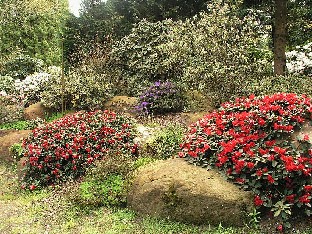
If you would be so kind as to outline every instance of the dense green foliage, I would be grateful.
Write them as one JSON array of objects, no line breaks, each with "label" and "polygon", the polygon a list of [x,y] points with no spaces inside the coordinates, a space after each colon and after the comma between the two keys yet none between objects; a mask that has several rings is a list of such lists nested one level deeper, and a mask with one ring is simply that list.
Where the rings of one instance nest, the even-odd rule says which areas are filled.
[{"label": "dense green foliage", "polygon": [[[312,7],[311,9],[312,1],[310,0],[293,0],[291,1],[287,1],[287,34],[288,32],[287,39],[287,43],[288,47],[293,49],[297,46],[306,44],[307,42],[311,42],[312,34]],[[274,1],[270,0],[244,0],[243,2],[242,9],[251,8],[260,10],[264,14],[270,15],[271,20],[273,17],[272,13],[273,5]],[[268,21],[272,25],[274,24],[272,20]]]},{"label": "dense green foliage", "polygon": [[21,54],[16,54],[18,55],[14,55],[8,60],[3,64],[3,67],[0,71],[2,75],[13,77],[11,78],[23,80],[28,76],[36,72],[40,72],[43,71],[44,62],[40,59],[31,58],[30,56]]},{"label": "dense green foliage", "polygon": [[280,92],[303,94],[306,94],[312,97],[311,77],[302,75],[290,75],[286,76],[280,76],[278,77],[274,76],[264,77],[263,79],[250,81],[251,82],[247,85],[247,89],[249,93],[252,93],[258,96],[272,94]]},{"label": "dense green foliage", "polygon": [[1,42],[0,47],[0,51],[1,57],[15,52],[21,50],[27,55],[33,58],[42,59],[47,65],[56,65],[60,63],[61,59],[61,43],[64,25],[68,12],[68,2],[64,0],[44,0],[36,1],[28,0],[24,1],[10,0],[4,0],[0,2],[0,38]]},{"label": "dense green foliage", "polygon": [[152,137],[146,144],[146,148],[148,155],[156,159],[168,159],[174,157],[177,153],[179,149],[179,146],[183,141],[184,128],[178,124],[171,124],[155,132]]},{"label": "dense green foliage", "polygon": [[247,81],[258,79],[272,72],[268,61],[271,55],[266,43],[270,29],[259,24],[260,19],[252,12],[242,19],[235,12],[235,7],[225,4],[221,6],[217,0],[210,7],[209,13],[203,13],[189,20],[175,22],[170,20],[154,23],[142,21],[133,29],[132,33],[117,42],[113,47],[111,60],[116,72],[120,87],[129,94],[136,95],[140,86],[144,86],[159,79],[163,81],[169,79],[182,86],[187,90],[198,90],[203,92],[213,100],[213,104],[217,105],[221,102],[233,96],[241,94],[242,88]]},{"label": "dense green foliage", "polygon": [[68,29],[66,37],[66,57],[72,60],[81,49],[85,51],[92,47],[92,43],[101,43],[106,42],[112,39],[117,40],[130,33],[130,31],[134,24],[139,22],[140,20],[145,19],[151,22],[155,22],[164,20],[170,18],[174,20],[185,19],[193,16],[203,10],[207,10],[206,4],[207,0],[186,1],[178,0],[172,0],[168,1],[162,0],[145,1],[121,0],[96,1],[92,0],[84,0],[82,3],[82,9],[79,17],[70,16],[68,23]]},{"label": "dense green foliage", "polygon": [[67,109],[86,110],[92,110],[96,109],[101,108],[111,95],[111,86],[105,74],[97,74],[91,70],[76,70],[70,72],[64,79],[64,87],[63,85],[62,78],[60,74],[52,75],[49,79],[50,85],[45,87],[45,88],[41,95],[41,100],[44,106],[56,110],[61,110],[63,100],[65,105]]}]

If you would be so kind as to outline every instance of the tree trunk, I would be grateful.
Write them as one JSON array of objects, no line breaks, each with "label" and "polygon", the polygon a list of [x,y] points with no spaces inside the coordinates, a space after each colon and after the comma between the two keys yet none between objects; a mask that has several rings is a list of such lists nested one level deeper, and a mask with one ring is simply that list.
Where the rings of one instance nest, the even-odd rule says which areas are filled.
[{"label": "tree trunk", "polygon": [[287,17],[287,0],[275,0],[275,13],[274,46],[274,74],[277,75],[283,75],[285,74],[286,64],[286,56],[285,52],[286,44],[287,31],[286,33]]}]

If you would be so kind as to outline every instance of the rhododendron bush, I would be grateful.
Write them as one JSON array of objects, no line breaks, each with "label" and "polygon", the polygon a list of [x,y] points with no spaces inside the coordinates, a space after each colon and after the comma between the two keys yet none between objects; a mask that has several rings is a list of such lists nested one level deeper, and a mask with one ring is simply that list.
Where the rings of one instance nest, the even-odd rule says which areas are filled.
[{"label": "rhododendron bush", "polygon": [[124,153],[131,154],[136,154],[136,146],[133,142],[134,134],[133,125],[129,118],[107,111],[95,111],[93,112],[78,112],[72,115],[66,116],[58,120],[39,128],[33,130],[29,137],[23,141],[23,155],[26,159],[24,163],[24,174],[22,178],[22,187],[31,190],[41,186],[51,185],[68,179],[77,177],[85,173],[86,168],[94,163],[95,160],[105,159],[105,156],[109,154],[122,154]]},{"label": "rhododendron bush", "polygon": [[179,155],[186,158],[192,163],[206,167],[213,167],[217,168],[226,175],[228,179],[248,190],[254,191],[254,201],[255,206],[259,208],[270,208],[276,217],[280,217],[285,220],[298,208],[309,215],[311,211],[312,179],[312,154],[311,139],[300,131],[303,125],[311,125],[312,113],[312,103],[311,98],[290,93],[280,93],[269,96],[240,98],[233,102],[223,103],[219,110],[208,114],[198,121],[190,126],[188,134],[181,146],[182,150]]},{"label": "rhododendron bush", "polygon": [[184,100],[181,89],[177,85],[173,83],[168,81],[164,82],[160,81],[156,81],[152,86],[145,90],[139,98],[139,104],[135,107],[138,113],[151,114],[161,114],[171,112],[175,112],[183,110]]}]

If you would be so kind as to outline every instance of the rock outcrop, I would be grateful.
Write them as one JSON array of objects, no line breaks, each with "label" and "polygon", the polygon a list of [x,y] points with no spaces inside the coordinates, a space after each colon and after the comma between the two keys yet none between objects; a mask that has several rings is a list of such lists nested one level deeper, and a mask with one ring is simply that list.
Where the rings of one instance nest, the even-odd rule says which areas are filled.
[{"label": "rock outcrop", "polygon": [[182,159],[176,158],[149,165],[138,170],[128,195],[128,205],[134,210],[142,214],[190,223],[199,224],[223,225],[228,226],[232,225],[237,226],[243,225],[246,218],[246,213],[253,209],[252,194],[241,190],[236,186],[228,182],[217,172],[213,170],[208,171],[205,169],[191,165]]}]

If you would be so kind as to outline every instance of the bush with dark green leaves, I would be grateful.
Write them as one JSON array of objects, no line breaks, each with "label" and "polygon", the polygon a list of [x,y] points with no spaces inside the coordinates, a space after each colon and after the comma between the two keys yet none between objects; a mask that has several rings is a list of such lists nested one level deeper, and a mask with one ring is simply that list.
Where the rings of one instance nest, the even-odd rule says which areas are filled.
[{"label": "bush with dark green leaves", "polygon": [[302,75],[289,75],[285,76],[274,76],[264,77],[260,79],[250,81],[246,86],[244,91],[246,95],[254,94],[257,96],[273,94],[279,92],[291,93],[304,94],[308,95],[312,97],[311,77]]},{"label": "bush with dark green leaves", "polygon": [[43,61],[39,59],[33,58],[27,55],[20,54],[7,61],[4,65],[4,66],[1,72],[2,75],[6,75],[12,77],[13,79],[17,79],[24,80],[27,76],[32,74],[36,72],[42,72],[44,68],[44,63]]}]

